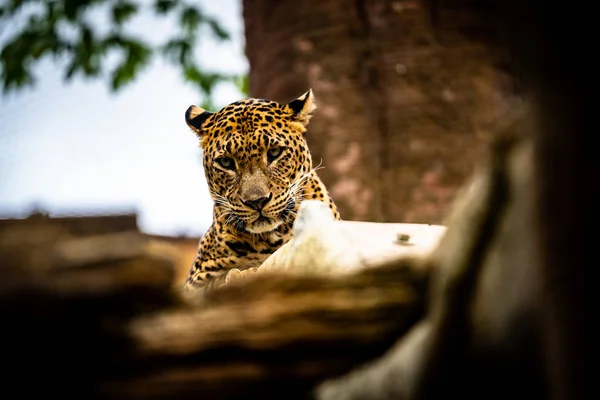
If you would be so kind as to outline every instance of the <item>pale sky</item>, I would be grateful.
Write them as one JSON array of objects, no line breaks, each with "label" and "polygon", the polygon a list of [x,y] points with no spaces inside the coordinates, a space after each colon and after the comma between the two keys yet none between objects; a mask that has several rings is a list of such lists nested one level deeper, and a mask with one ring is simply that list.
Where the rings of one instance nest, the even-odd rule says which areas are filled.
[{"label": "pale sky", "polygon": [[[144,70],[134,82],[115,95],[111,93],[106,80],[87,81],[79,76],[69,84],[62,83],[62,69],[48,59],[36,69],[37,83],[35,87],[7,96],[0,95],[0,217],[27,215],[36,205],[55,215],[123,212],[138,211],[140,229],[150,233],[200,235],[211,223],[212,204],[205,182],[197,139],[184,123],[184,113],[189,105],[199,102],[199,94],[191,85],[183,82],[176,68],[158,58],[150,67]],[[240,0],[199,1],[206,12],[217,17],[231,34],[233,41],[216,43],[209,37],[203,39],[198,53],[201,63],[208,68],[225,72],[242,73],[248,69],[243,52],[244,39]],[[148,13],[136,19],[133,29],[152,41],[160,41],[169,36],[171,21],[164,22]],[[215,103],[221,107],[243,96],[233,85],[221,85],[215,94]]]}]

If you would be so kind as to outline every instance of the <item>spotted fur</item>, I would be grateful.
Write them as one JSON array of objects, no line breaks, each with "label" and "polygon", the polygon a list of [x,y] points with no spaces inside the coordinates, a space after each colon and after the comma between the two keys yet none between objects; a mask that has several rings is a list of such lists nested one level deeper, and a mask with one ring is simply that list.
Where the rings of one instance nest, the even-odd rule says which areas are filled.
[{"label": "spotted fur", "polygon": [[339,219],[339,213],[325,186],[317,176],[305,138],[306,127],[315,108],[314,98],[311,90],[295,100],[284,105],[272,101],[259,99],[246,99],[234,102],[214,114],[192,105],[186,112],[186,122],[200,139],[200,146],[203,150],[203,161],[206,178],[213,201],[213,223],[201,240],[196,258],[190,270],[184,286],[186,291],[215,287],[222,283],[228,271],[233,268],[244,269],[258,267],[266,258],[290,239],[292,234],[292,227],[300,202],[304,199],[318,199],[328,204],[335,218]]}]

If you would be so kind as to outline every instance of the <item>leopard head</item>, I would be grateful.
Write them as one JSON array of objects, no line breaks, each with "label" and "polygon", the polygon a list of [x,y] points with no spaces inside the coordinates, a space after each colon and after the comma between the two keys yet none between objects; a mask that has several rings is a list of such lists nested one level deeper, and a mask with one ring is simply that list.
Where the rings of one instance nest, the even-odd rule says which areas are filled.
[{"label": "leopard head", "polygon": [[304,135],[312,112],[316,108],[312,90],[285,105],[273,101],[251,98],[235,102],[214,113],[195,106],[190,106],[185,115],[187,124],[200,139],[200,146],[203,151],[203,164],[206,178],[215,206],[215,218],[222,222],[239,230],[259,234],[273,231],[282,224],[293,219],[301,201],[303,184],[312,171],[312,161]]}]

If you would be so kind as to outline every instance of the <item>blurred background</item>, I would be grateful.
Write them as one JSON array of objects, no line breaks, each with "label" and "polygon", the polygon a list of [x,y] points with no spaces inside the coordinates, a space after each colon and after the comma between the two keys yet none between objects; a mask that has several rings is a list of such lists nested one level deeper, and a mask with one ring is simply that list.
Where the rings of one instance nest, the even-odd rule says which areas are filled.
[{"label": "blurred background", "polygon": [[346,220],[440,224],[458,189],[484,154],[493,127],[518,100],[518,90],[506,49],[493,39],[504,33],[493,30],[494,2],[468,1],[438,1],[433,14],[427,0],[415,1],[225,0],[215,1],[143,0],[0,0],[0,68],[2,91],[0,98],[0,216],[6,228],[34,221],[61,225],[71,233],[89,226],[89,233],[125,230],[134,227],[151,236],[182,244],[186,271],[199,238],[211,223],[212,205],[204,178],[197,138],[185,125],[183,113],[191,103],[215,110],[246,95],[286,102],[313,88],[318,106],[307,135],[314,162],[325,167],[320,173]]},{"label": "blurred background", "polygon": [[[151,0],[134,2],[82,2],[75,21],[70,23],[66,16],[56,21],[55,34],[69,44],[84,40],[82,29],[90,28],[92,38],[88,58],[76,59],[71,50],[63,50],[54,56],[52,45],[43,43],[49,36],[39,24],[29,26],[29,18],[37,17],[49,25],[45,7],[53,2],[58,10],[72,2],[30,1],[12,15],[4,15],[0,23],[0,46],[4,47],[2,66],[4,90],[0,103],[0,213],[4,216],[24,216],[37,209],[56,215],[73,214],[138,212],[140,229],[149,232],[170,235],[199,235],[211,225],[211,203],[207,192],[196,137],[185,125],[183,113],[190,104],[200,104],[207,99],[198,83],[185,78],[185,72],[177,60],[161,57],[159,48],[169,41],[184,37],[179,27],[183,6],[163,14],[157,12]],[[201,2],[198,11],[216,20],[230,39],[221,39],[203,24],[198,23],[196,44],[189,54],[198,70],[243,75],[248,67],[243,52],[243,25],[240,2],[234,0]],[[127,53],[116,46],[102,54],[97,43],[119,30],[122,37],[135,39],[157,54],[138,66],[117,89],[113,89],[111,72],[127,59]],[[208,89],[215,104],[223,105],[244,97],[234,82],[219,82]],[[34,52],[37,46],[48,46],[39,58],[29,54],[22,65],[33,81],[13,81],[19,72],[14,58],[21,52]],[[113,17],[115,6],[130,4],[136,11],[117,28]],[[19,44],[26,48],[13,50],[12,60],[6,47],[30,30],[39,36]],[[82,64],[67,82],[64,77],[73,58]],[[2,0],[5,10],[21,2]],[[86,77],[85,62],[95,64]]]}]

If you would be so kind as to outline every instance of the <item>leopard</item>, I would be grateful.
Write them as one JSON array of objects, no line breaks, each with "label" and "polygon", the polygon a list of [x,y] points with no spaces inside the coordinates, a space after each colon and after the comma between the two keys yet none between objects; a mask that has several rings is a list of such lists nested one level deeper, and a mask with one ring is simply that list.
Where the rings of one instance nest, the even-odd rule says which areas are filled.
[{"label": "leopard", "polygon": [[185,113],[186,123],[199,139],[204,173],[212,201],[212,223],[200,240],[197,253],[184,284],[183,290],[186,294],[211,291],[225,284],[228,272],[235,270],[256,269],[273,253],[292,238],[294,222],[302,200],[309,199],[325,202],[336,220],[340,220],[340,214],[329,192],[316,172],[321,166],[314,167],[306,138],[307,127],[316,107],[313,91],[309,89],[305,94],[287,103],[281,103],[266,99],[248,98],[236,101],[215,112],[208,111],[196,105],[189,106]]}]

